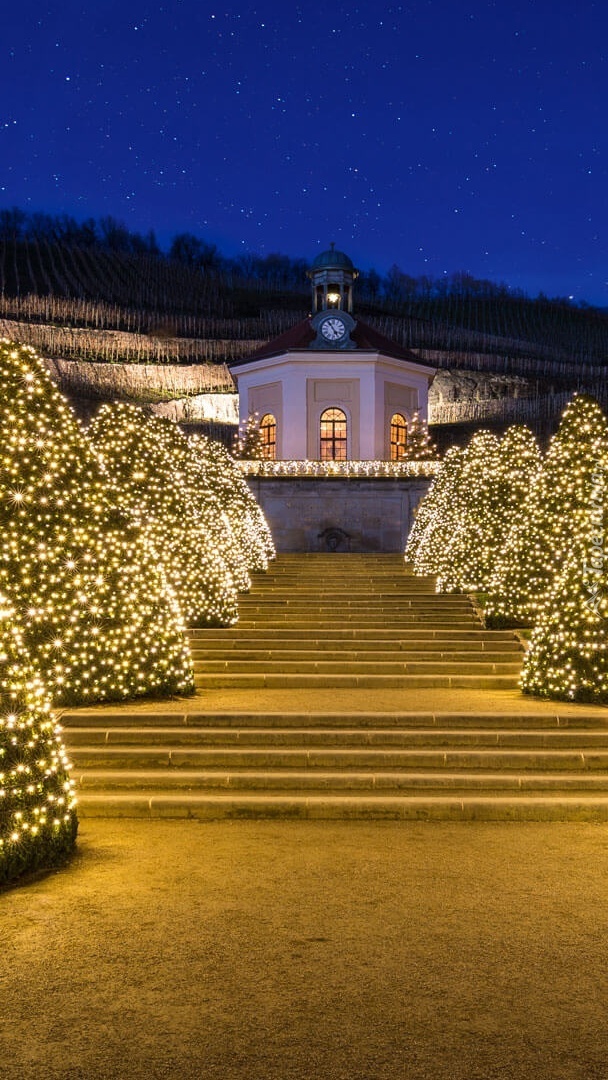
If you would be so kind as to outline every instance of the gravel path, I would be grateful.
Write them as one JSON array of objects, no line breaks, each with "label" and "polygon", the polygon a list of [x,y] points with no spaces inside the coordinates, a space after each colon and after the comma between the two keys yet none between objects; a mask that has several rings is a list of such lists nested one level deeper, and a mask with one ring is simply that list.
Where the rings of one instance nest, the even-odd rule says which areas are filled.
[{"label": "gravel path", "polygon": [[70,867],[0,894],[2,946],[1,959],[0,1077],[7,1080],[237,1080],[605,1080],[608,1075],[608,825],[410,824],[259,822],[214,823],[87,820],[82,824],[78,852]]}]

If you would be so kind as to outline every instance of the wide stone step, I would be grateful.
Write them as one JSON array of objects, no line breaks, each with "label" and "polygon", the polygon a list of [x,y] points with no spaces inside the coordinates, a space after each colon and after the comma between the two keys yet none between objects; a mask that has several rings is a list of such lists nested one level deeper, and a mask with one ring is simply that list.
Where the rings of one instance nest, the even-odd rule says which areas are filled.
[{"label": "wide stone step", "polygon": [[[531,709],[520,715],[501,712],[374,712],[374,691],[396,689],[406,703],[408,690],[436,687],[453,691],[448,700],[458,702],[458,689],[515,690],[524,649],[513,631],[485,631],[468,596],[435,594],[435,578],[415,578],[400,556],[316,556],[279,557],[267,575],[254,575],[251,591],[240,598],[240,622],[229,628],[202,628],[189,634],[198,688],[217,691],[212,700],[222,702],[222,690],[287,689],[284,699],[303,706],[292,711],[238,710],[227,695],[227,710],[204,711],[200,701],[163,707],[144,702],[128,707],[65,710],[61,718],[83,815],[215,819],[264,818],[396,820],[608,820],[608,727],[594,710]],[[361,712],[308,712],[301,691],[336,689],[328,698],[339,703],[341,689],[368,689]]]},{"label": "wide stone step", "polygon": [[200,731],[206,728],[237,729],[254,729],[315,728],[320,731],[336,728],[344,730],[356,726],[358,730],[395,728],[414,730],[421,728],[459,731],[465,729],[536,731],[608,731],[608,713],[603,727],[597,714],[584,711],[516,714],[500,712],[376,712],[305,712],[263,711],[246,713],[242,711],[203,712],[194,710],[181,712],[163,711],[161,704],[158,709],[141,711],[136,708],[123,708],[114,711],[110,705],[91,710],[85,708],[66,710],[60,716],[66,744],[70,745],[73,730],[98,730],[102,733],[121,728],[139,728],[151,732],[158,726],[177,731],[182,729]]},{"label": "wide stone step", "polygon": [[402,596],[407,597],[422,603],[426,600],[443,600],[447,605],[465,602],[469,597],[462,593],[451,593],[421,592],[404,579],[390,579],[380,582],[377,578],[367,581],[345,577],[342,582],[333,583],[325,580],[295,583],[266,581],[262,582],[254,581],[251,588],[243,595],[254,596],[316,598],[322,596],[332,596],[338,599],[363,599],[367,596],[385,596],[389,599],[396,599]]},{"label": "wide stone step", "polygon": [[590,756],[597,750],[608,751],[608,729],[592,730],[547,729],[539,728],[527,730],[503,728],[431,728],[375,727],[366,729],[359,727],[289,727],[161,726],[150,727],[133,725],[113,727],[70,727],[66,741],[73,753],[86,754],[87,750],[94,748],[96,753],[104,747],[180,746],[264,747],[309,747],[329,746],[343,748],[373,747],[406,748],[464,747],[534,749],[577,749]]},{"label": "wide stone step", "polygon": [[[341,627],[350,625],[357,629],[380,629],[386,632],[391,630],[396,633],[401,630],[416,626],[440,629],[465,630],[479,627],[479,621],[472,616],[468,618],[443,618],[439,616],[427,616],[409,617],[402,614],[391,618],[374,616],[356,615],[349,619],[348,614],[339,620]],[[337,619],[327,615],[309,618],[286,614],[284,616],[260,617],[242,617],[238,624],[241,630],[258,629],[306,629],[310,632],[326,629],[331,630],[336,624]]]},{"label": "wide stone step", "polygon": [[414,795],[301,793],[277,794],[252,794],[181,792],[85,792],[80,795],[79,810],[81,817],[165,818],[199,820],[287,819],[316,820],[517,821],[578,821],[599,822],[608,821],[608,796],[558,793],[554,795],[525,793],[512,791],[505,795],[472,794],[464,796],[418,794]]},{"label": "wide stone step", "polygon": [[438,594],[434,586],[421,587],[414,581],[394,578],[374,579],[354,578],[346,574],[343,579],[337,579],[318,581],[311,575],[310,579],[302,581],[278,580],[261,583],[254,580],[245,595],[276,595],[274,593],[307,596],[313,594],[325,596],[341,597],[348,596],[352,588],[358,596],[375,595],[383,595],[387,597],[398,595],[406,595],[413,598],[430,599],[437,597],[444,599],[463,599],[463,594]]},{"label": "wide stone step", "polygon": [[352,618],[355,615],[366,613],[379,616],[384,615],[390,620],[401,613],[411,616],[439,615],[452,617],[475,616],[474,610],[470,604],[447,605],[432,601],[426,604],[417,604],[410,602],[380,600],[374,599],[344,602],[338,599],[318,602],[291,600],[272,601],[241,597],[239,601],[239,613],[241,618],[255,614],[262,614],[271,618],[278,613],[293,613],[315,615],[327,614],[328,610],[335,612],[339,611],[341,616]]},{"label": "wide stone step", "polygon": [[608,775],[608,749],[579,750],[575,749],[476,747],[423,748],[307,746],[303,747],[273,746],[222,746],[214,747],[194,745],[157,746],[146,744],[141,746],[121,745],[87,746],[70,748],[71,760],[76,771],[83,768],[151,768],[155,767],[245,769],[251,768],[272,772],[276,769],[330,769],[354,771],[368,770],[379,771],[402,769],[465,769],[540,771],[602,771]]},{"label": "wide stone step", "polygon": [[417,578],[407,578],[403,575],[381,577],[373,574],[367,577],[357,577],[346,573],[340,578],[329,578],[321,573],[312,574],[308,577],[265,579],[252,578],[248,595],[265,595],[284,594],[309,596],[314,595],[332,595],[348,597],[351,591],[358,596],[375,595],[384,595],[388,598],[397,595],[405,595],[420,599],[442,598],[447,601],[468,599],[465,593],[438,593],[434,584],[429,582],[421,583]]},{"label": "wide stone step", "polygon": [[[447,651],[442,649],[426,650],[405,650],[398,647],[391,650],[365,650],[346,648],[334,651],[319,646],[315,649],[284,649],[277,647],[261,649],[251,649],[209,648],[199,647],[190,651],[195,662],[224,662],[229,665],[249,662],[283,664],[321,663],[382,665],[388,663],[408,664],[417,662],[436,663],[455,663],[460,666],[475,663],[492,664],[517,662],[519,658],[516,650],[495,652],[476,650]],[[286,666],[285,670],[294,670]]]},{"label": "wide stone step", "polygon": [[274,674],[265,672],[257,674],[213,673],[194,675],[195,686],[200,689],[251,689],[255,688],[288,689],[361,688],[375,690],[387,689],[440,688],[497,689],[517,689],[518,677],[513,674],[431,674],[375,675],[351,674]]},{"label": "wide stone step", "polygon": [[291,591],[278,595],[274,593],[242,593],[239,602],[246,607],[259,605],[269,609],[273,606],[290,605],[321,607],[328,602],[336,603],[345,607],[358,607],[371,603],[377,606],[387,605],[391,608],[402,606],[419,610],[442,608],[451,611],[473,608],[469,598],[458,596],[438,596],[434,594],[426,596],[414,596],[410,593],[391,595],[372,592],[360,594],[333,592],[324,595],[317,590],[313,593],[301,594]]},{"label": "wide stone step", "polygon": [[300,648],[300,642],[329,643],[358,642],[376,642],[389,643],[434,642],[462,644],[469,642],[473,645],[494,645],[499,642],[501,649],[504,642],[515,643],[518,649],[522,647],[512,630],[492,631],[478,627],[455,632],[449,623],[446,628],[438,627],[400,628],[397,633],[387,629],[353,628],[327,628],[315,636],[306,628],[285,628],[257,629],[246,634],[241,624],[229,627],[218,628],[196,628],[188,631],[189,640],[194,647],[199,642],[220,641],[224,642],[258,641],[297,641]]},{"label": "wide stone step", "polygon": [[449,661],[435,659],[418,661],[406,659],[387,661],[374,661],[352,660],[347,656],[336,661],[321,659],[302,659],[295,661],[288,661],[282,658],[259,661],[242,659],[239,654],[223,660],[197,659],[193,661],[194,674],[230,672],[238,673],[297,674],[365,675],[424,674],[512,674],[519,675],[522,663],[519,659],[502,662],[493,662],[488,659],[481,660]]},{"label": "wide stone step", "polygon": [[91,769],[75,775],[81,793],[97,790],[114,791],[126,790],[163,791],[175,790],[198,791],[225,789],[236,791],[296,792],[313,791],[343,792],[348,791],[411,793],[420,791],[461,795],[475,791],[490,793],[509,792],[587,792],[608,795],[608,778],[606,774],[578,773],[557,776],[545,773],[516,774],[501,772],[443,772],[382,771],[341,772],[322,770],[308,772],[292,769],[267,771],[253,770],[229,771],[218,768],[214,770],[197,770],[191,769],[125,770]]},{"label": "wide stone step", "polygon": [[263,659],[273,655],[278,658],[294,659],[319,653],[328,660],[346,658],[392,659],[399,655],[413,659],[498,658],[503,657],[512,659],[524,651],[517,640],[492,642],[476,641],[443,641],[435,639],[409,642],[398,639],[393,640],[359,641],[347,640],[335,642],[322,637],[317,639],[297,639],[286,641],[280,637],[268,640],[257,637],[238,637],[227,640],[219,635],[202,640],[191,639],[190,650],[193,657],[212,658],[214,652],[226,656],[236,653],[244,659]]}]

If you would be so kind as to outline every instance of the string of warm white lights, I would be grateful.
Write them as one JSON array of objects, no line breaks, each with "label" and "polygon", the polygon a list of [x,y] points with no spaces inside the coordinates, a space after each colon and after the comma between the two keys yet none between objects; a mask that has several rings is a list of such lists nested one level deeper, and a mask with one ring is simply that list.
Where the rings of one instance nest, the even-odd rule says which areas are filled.
[{"label": "string of warm white lights", "polygon": [[479,431],[471,440],[463,452],[458,487],[458,519],[456,527],[439,553],[436,588],[437,592],[455,592],[482,589],[491,570],[492,562],[497,546],[501,513],[501,498],[505,495],[500,489],[498,474],[500,457],[498,439],[489,431]]},{"label": "string of warm white lights", "polygon": [[[440,508],[444,501],[443,487],[452,488],[454,468],[459,468],[459,460],[461,452],[458,447],[451,447],[447,451],[428,492],[418,505],[415,516],[414,523],[410,531],[406,544],[405,557],[406,561],[414,561],[421,545],[427,529],[436,520]],[[421,569],[416,572],[422,573],[426,572]]]},{"label": "string of warm white lights", "polygon": [[28,659],[26,646],[12,606],[5,597],[0,595],[0,884],[28,870],[53,864],[73,847],[77,829],[76,804],[73,784],[69,777],[70,765],[62,742],[60,729],[52,713],[50,698]]},{"label": "string of warm white lights", "polygon": [[249,588],[250,580],[244,555],[216,495],[206,486],[198,484],[187,439],[177,425],[168,420],[147,415],[136,405],[116,403],[101,407],[90,428],[89,435],[104,463],[113,485],[115,499],[127,508],[134,522],[152,546],[178,601],[184,619],[189,626],[230,625],[238,619],[237,589]]},{"label": "string of warm white lights", "polygon": [[407,431],[406,456],[409,461],[418,460],[436,460],[440,457],[437,448],[430,436],[427,423],[417,409],[413,415]]},{"label": "string of warm white lights", "polygon": [[526,427],[512,426],[500,442],[489,431],[478,432],[463,451],[454,448],[446,454],[442,469],[421,505],[406,548],[406,558],[413,559],[416,573],[432,573],[437,575],[437,592],[486,590],[493,573],[496,560],[519,513],[532,478],[538,469],[540,456],[534,436]]},{"label": "string of warm white lights", "polygon": [[[525,692],[552,698],[608,704],[608,425],[597,403],[581,396],[572,403],[564,417],[559,444],[553,454],[551,479],[564,496],[566,519],[556,528],[551,541],[551,565],[557,570],[535,606],[535,626],[522,671],[521,686]],[[543,490],[546,495],[553,494],[548,516],[553,518],[556,508],[555,497],[549,484]]]},{"label": "string of warm white lights", "polygon": [[608,422],[596,400],[578,394],[567,408],[543,462],[532,434],[523,427],[510,428],[499,446],[488,433],[478,433],[464,451],[448,451],[439,474],[421,505],[405,551],[418,573],[438,573],[438,588],[491,589],[486,608],[486,621],[489,626],[522,625],[533,627],[530,647],[525,656],[521,680],[524,692],[564,700],[608,702],[608,561],[606,548],[608,532]]},{"label": "string of warm white lights", "polygon": [[194,690],[190,658],[184,635],[184,624],[175,597],[167,585],[155,553],[128,514],[113,501],[108,478],[71,409],[52,382],[34,350],[2,341],[0,345],[0,372],[3,388],[0,409],[2,440],[0,476],[0,518],[4,538],[0,555],[0,586],[14,603],[22,621],[25,643],[56,703],[80,703],[127,698],[144,694],[188,693]]},{"label": "string of warm white lights", "polygon": [[605,416],[596,401],[585,395],[576,395],[566,409],[557,432],[552,438],[541,468],[532,480],[528,495],[497,558],[491,581],[486,616],[488,625],[497,628],[516,625],[533,626],[538,620],[541,602],[559,570],[575,538],[577,515],[588,503],[593,473],[603,453],[608,430]]},{"label": "string of warm white lights", "polygon": [[421,526],[412,537],[412,544],[406,546],[407,557],[413,559],[415,573],[419,575],[437,574],[441,568],[442,554],[453,536],[459,521],[459,507],[458,498],[460,474],[463,466],[463,451],[454,447],[446,455],[434,482],[419,507],[418,513],[421,517]]},{"label": "string of warm white lights", "polygon": [[240,467],[245,462],[236,462],[222,445],[201,435],[193,435],[188,439],[192,460],[192,467],[196,471],[199,485],[214,492],[227,516],[240,548],[245,556],[250,571],[265,571],[268,567],[269,560],[275,557],[275,551],[272,536],[264,515],[247,484]]},{"label": "string of warm white lights", "polygon": [[255,477],[300,477],[357,479],[362,478],[375,478],[392,479],[433,477],[439,472],[440,461],[430,460],[389,462],[381,460],[318,461],[310,460],[237,460],[237,465],[244,475]]},{"label": "string of warm white lights", "polygon": [[[557,574],[539,606],[538,620],[522,668],[521,685],[524,692],[555,699],[608,704],[608,576],[604,568],[593,574],[585,571],[593,554],[593,542],[588,520],[581,514],[578,523],[577,534],[565,558],[561,571]],[[604,534],[608,522],[604,511]]]},{"label": "string of warm white lights", "polygon": [[464,452],[458,492],[459,520],[453,536],[442,551],[436,591],[486,591],[494,571],[495,564],[515,519],[519,514],[533,476],[538,470],[540,455],[536,441],[530,430],[521,426],[510,427],[500,442],[489,432],[479,431],[471,440]]}]

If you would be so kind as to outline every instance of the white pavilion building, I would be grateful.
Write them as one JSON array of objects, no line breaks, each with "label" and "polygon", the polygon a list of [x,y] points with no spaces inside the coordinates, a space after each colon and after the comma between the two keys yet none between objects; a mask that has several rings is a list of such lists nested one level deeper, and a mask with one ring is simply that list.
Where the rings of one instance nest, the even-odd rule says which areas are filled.
[{"label": "white pavilion building", "polygon": [[240,424],[245,425],[249,417],[258,415],[266,458],[296,460],[375,460],[398,461],[407,457],[407,429],[416,410],[424,420],[428,414],[428,391],[436,370],[353,315],[353,287],[358,274],[349,256],[332,248],[316,256],[309,273],[312,285],[312,315],[250,355],[229,364],[238,389]]}]

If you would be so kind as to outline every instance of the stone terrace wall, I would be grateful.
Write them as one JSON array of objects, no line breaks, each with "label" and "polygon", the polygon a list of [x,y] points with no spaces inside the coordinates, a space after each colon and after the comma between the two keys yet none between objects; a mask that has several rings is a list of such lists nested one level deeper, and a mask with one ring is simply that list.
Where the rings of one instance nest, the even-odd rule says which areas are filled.
[{"label": "stone terrace wall", "polygon": [[344,552],[402,552],[419,503],[432,481],[423,479],[354,479],[249,477],[247,482],[266,515],[278,552],[313,552],[334,550]]}]

